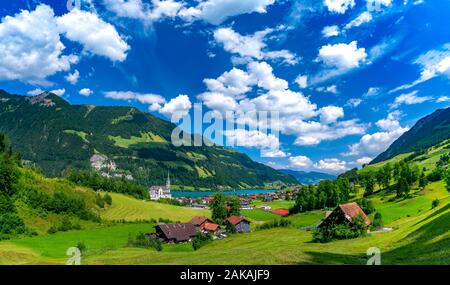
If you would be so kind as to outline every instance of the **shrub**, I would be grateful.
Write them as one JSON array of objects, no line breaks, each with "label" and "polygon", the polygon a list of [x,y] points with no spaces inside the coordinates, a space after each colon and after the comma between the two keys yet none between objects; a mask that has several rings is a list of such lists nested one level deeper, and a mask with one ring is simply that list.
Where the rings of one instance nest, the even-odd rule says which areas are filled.
[{"label": "shrub", "polygon": [[374,212],[375,212],[375,208],[371,200],[365,198],[358,200],[358,203],[362,210],[368,215]]},{"label": "shrub", "polygon": [[22,234],[26,232],[26,228],[21,218],[15,213],[9,213],[3,214],[3,212],[1,216],[0,214],[0,233],[8,235]]},{"label": "shrub", "polygon": [[48,234],[53,234],[57,232],[58,231],[56,227],[55,226],[51,226],[47,231]]},{"label": "shrub", "polygon": [[440,202],[440,200],[438,199],[436,199],[432,201],[432,209],[433,209],[437,207],[438,207],[438,206]]},{"label": "shrub", "polygon": [[81,241],[79,242],[78,242],[76,246],[80,251],[82,253],[84,253],[85,252],[87,248],[85,244],[83,244],[85,243]]},{"label": "shrub", "polygon": [[373,229],[377,229],[383,227],[382,215],[378,212],[376,212],[374,216],[374,217],[371,227]]},{"label": "shrub", "polygon": [[104,202],[109,205],[112,205],[112,197],[107,193],[106,193],[103,198]]},{"label": "shrub", "polygon": [[209,243],[213,240],[212,234],[210,233],[200,233],[195,237],[194,237],[192,241],[192,245],[194,250],[197,250],[205,245]]},{"label": "shrub", "polygon": [[104,208],[105,207],[105,203],[104,199],[99,195],[101,194],[97,194],[96,197],[95,201],[96,205],[100,208]]},{"label": "shrub", "polygon": [[352,223],[339,223],[341,224],[334,223],[330,223],[329,225],[318,228],[313,234],[313,239],[315,242],[319,242],[323,243],[332,241],[338,239],[338,240],[345,239],[350,239],[360,237],[366,234],[367,227],[362,217],[358,216],[358,217],[354,218]]},{"label": "shrub", "polygon": [[288,227],[292,225],[292,222],[289,220],[285,219],[282,219],[278,220],[273,220],[257,226],[257,230],[263,230],[267,229],[284,227]]},{"label": "shrub", "polygon": [[58,228],[58,231],[68,231],[72,229],[72,224],[69,218],[68,217],[64,217],[61,224]]},{"label": "shrub", "polygon": [[129,234],[127,246],[131,247],[146,248],[153,248],[157,250],[158,251],[162,251],[162,244],[160,240],[156,238],[152,238],[148,237],[143,233],[140,233],[135,236],[133,236]]}]

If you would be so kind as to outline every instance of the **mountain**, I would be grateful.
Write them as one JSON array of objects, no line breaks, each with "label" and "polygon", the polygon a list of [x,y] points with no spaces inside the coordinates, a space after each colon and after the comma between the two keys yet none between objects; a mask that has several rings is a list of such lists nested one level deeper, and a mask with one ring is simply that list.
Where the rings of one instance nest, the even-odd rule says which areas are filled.
[{"label": "mountain", "polygon": [[267,166],[253,161],[246,155],[229,148],[219,146],[185,147],[175,147],[170,143],[171,135],[175,125],[132,107],[111,107],[88,105],[72,105],[56,95],[47,93],[31,97],[10,94],[0,89],[0,133],[8,134],[17,152],[21,153],[23,159],[38,166],[46,176],[60,176],[69,167],[79,169],[96,169],[105,175],[125,177],[143,185],[165,184],[166,171],[170,170],[172,184],[188,186],[183,189],[204,188],[244,188],[268,186],[275,183],[290,184],[296,183],[295,178],[282,173]]},{"label": "mountain", "polygon": [[283,169],[278,171],[292,176],[296,178],[298,182],[302,184],[309,185],[316,184],[322,180],[332,180],[336,179],[336,176],[334,175],[318,172],[312,172],[298,171],[286,169]]},{"label": "mountain", "polygon": [[439,109],[427,116],[419,120],[412,128],[397,139],[387,150],[376,157],[371,163],[372,164],[386,160],[387,160],[399,154],[423,150],[439,143],[449,138],[450,138],[450,108]]}]

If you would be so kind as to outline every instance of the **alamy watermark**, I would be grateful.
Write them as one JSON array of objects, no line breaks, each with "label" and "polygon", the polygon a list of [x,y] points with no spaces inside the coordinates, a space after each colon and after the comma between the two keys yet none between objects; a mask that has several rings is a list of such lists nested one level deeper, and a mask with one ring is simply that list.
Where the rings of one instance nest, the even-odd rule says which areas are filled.
[{"label": "alamy watermark", "polygon": [[280,145],[279,138],[280,126],[279,111],[225,111],[221,112],[217,111],[211,111],[203,112],[203,108],[201,103],[195,103],[193,109],[193,115],[188,113],[184,114],[176,113],[171,117],[171,122],[179,126],[174,129],[171,135],[171,141],[174,146],[210,146],[217,145],[229,147],[243,147],[260,149],[262,158],[279,151]]},{"label": "alamy watermark", "polygon": [[381,265],[381,251],[379,248],[375,247],[372,247],[368,249],[367,252],[368,259],[366,264],[369,265]]},{"label": "alamy watermark", "polygon": [[79,248],[75,247],[71,247],[67,249],[66,254],[68,256],[70,256],[71,257],[67,260],[66,265],[81,265],[81,251]]}]

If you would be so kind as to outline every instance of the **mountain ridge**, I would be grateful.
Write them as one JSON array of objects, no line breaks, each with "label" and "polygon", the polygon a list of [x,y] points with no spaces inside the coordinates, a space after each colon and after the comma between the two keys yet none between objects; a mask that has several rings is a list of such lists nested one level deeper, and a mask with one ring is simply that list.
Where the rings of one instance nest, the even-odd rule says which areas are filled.
[{"label": "mountain ridge", "polygon": [[164,183],[165,174],[170,170],[174,184],[198,188],[243,188],[262,187],[273,184],[296,184],[295,178],[252,160],[246,155],[235,150],[219,146],[185,147],[175,147],[170,143],[172,130],[177,126],[133,107],[117,106],[73,105],[56,95],[48,92],[32,97],[10,94],[0,89],[0,132],[6,133],[11,139],[17,151],[21,153],[24,159],[39,166],[47,176],[61,176],[68,167],[79,169],[90,169],[92,165],[91,158],[96,154],[104,158],[104,164],[100,164],[97,170],[102,171],[109,175],[132,176],[137,183],[144,185],[152,185]]}]

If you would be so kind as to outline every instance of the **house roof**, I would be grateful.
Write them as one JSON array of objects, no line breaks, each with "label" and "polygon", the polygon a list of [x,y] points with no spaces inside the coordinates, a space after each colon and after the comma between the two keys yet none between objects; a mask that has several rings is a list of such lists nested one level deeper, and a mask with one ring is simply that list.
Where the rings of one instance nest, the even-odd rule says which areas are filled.
[{"label": "house roof", "polygon": [[178,242],[183,241],[187,241],[193,237],[197,235],[197,233],[196,229],[194,225],[190,223],[179,223],[177,224],[162,224],[155,226],[155,228],[159,228],[163,233],[167,239],[174,239]]},{"label": "house roof", "polygon": [[212,223],[208,223],[208,222],[204,224],[203,227],[204,230],[210,231],[214,232],[215,231],[219,228],[219,225]]},{"label": "house roof", "polygon": [[234,225],[236,225],[243,221],[245,221],[249,223],[251,223],[248,220],[243,217],[237,216],[231,216],[227,218],[227,221]]},{"label": "house roof", "polygon": [[367,216],[359,206],[357,203],[353,202],[351,203],[350,203],[339,205],[339,207],[346,216],[346,218],[350,221],[354,220],[352,219],[360,215],[363,219],[366,225],[370,225],[371,223],[370,219]]},{"label": "house roof", "polygon": [[196,226],[199,226],[205,223],[206,222],[212,222],[211,220],[206,217],[202,216],[195,216],[195,217],[191,219],[189,223],[190,223]]},{"label": "house roof", "polygon": [[278,209],[270,211],[275,214],[282,215],[287,215],[289,214],[289,210],[283,209]]}]

